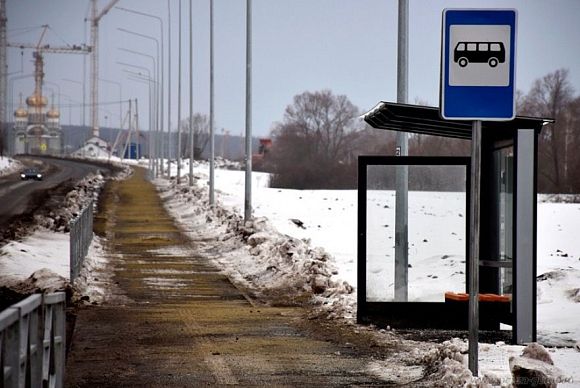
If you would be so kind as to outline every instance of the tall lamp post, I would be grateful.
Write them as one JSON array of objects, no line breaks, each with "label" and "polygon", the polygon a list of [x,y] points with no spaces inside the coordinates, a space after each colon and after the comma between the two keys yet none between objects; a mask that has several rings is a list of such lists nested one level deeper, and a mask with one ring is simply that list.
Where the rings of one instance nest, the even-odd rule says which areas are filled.
[{"label": "tall lamp post", "polygon": [[189,172],[189,185],[193,187],[193,172],[194,150],[194,141],[193,118],[193,82],[194,80],[193,65],[193,3],[194,2],[190,1],[189,14],[189,71],[190,75],[189,84],[189,130],[190,142],[189,140],[190,149]]},{"label": "tall lamp post", "polygon": [[[149,118],[149,128],[150,134],[152,131],[153,118],[152,112],[154,108],[151,97],[151,84],[153,83],[154,87],[156,82],[154,81],[149,83],[149,113],[150,111]],[[143,70],[147,73],[147,79],[151,81],[151,72],[147,67],[121,62],[117,62],[117,64]],[[151,170],[154,169],[150,161],[150,166]],[[133,73],[138,76],[142,76],[141,74]],[[130,71],[125,70],[126,72],[131,73]],[[131,117],[128,119],[131,120]],[[152,94],[155,95],[155,93]],[[151,162],[151,157],[150,160]]]},{"label": "tall lamp post", "polygon": [[[157,96],[158,96],[157,89],[157,80],[154,80],[153,84],[155,101],[153,103],[153,108],[150,103],[149,112],[150,110],[149,125],[150,135],[157,130],[157,119],[156,121],[158,105]],[[157,63],[154,57],[148,54],[124,48],[119,48],[119,50],[125,51],[134,54],[149,58],[152,61],[154,73],[158,72],[157,71]],[[155,170],[156,163],[150,166],[152,170]],[[156,153],[156,149],[152,149],[153,153]],[[154,175],[157,172],[153,171]],[[152,156],[150,155],[150,161]]]},{"label": "tall lamp post", "polygon": [[177,106],[178,110],[177,125],[177,131],[178,135],[177,142],[177,184],[181,183],[181,118],[181,87],[182,65],[181,55],[182,53],[182,42],[181,38],[182,22],[182,1],[178,0],[178,19],[179,17],[178,26],[178,91]]},{"label": "tall lamp post", "polygon": [[215,201],[215,192],[214,172],[215,162],[214,158],[215,154],[214,133],[214,43],[213,45],[214,24],[213,20],[214,6],[213,0],[210,0],[210,114],[209,121],[210,143],[210,156],[209,191],[209,199],[210,205],[213,205]]},{"label": "tall lamp post", "polygon": [[86,124],[86,114],[85,116],[86,109],[85,88],[85,83],[83,82],[78,81],[66,78],[63,78],[62,81],[64,81],[77,84],[81,86],[82,96],[82,126],[84,127]]},{"label": "tall lamp post", "polygon": [[[134,14],[155,19],[159,24],[160,28],[161,54],[160,62],[158,54],[158,64],[160,63],[161,82],[160,83],[160,107],[159,121],[160,143],[158,148],[161,159],[161,174],[163,171],[163,155],[164,143],[163,139],[164,113],[164,81],[165,77],[164,66],[164,33],[163,20],[158,16],[118,6],[115,9]],[[169,172],[169,158],[167,158],[167,167]],[[152,38],[145,35],[133,33],[148,38]],[[159,82],[159,72],[156,80]],[[169,106],[168,111],[169,113]]]},{"label": "tall lamp post", "polygon": [[[160,127],[162,126],[162,119],[159,113],[160,110],[163,111],[163,91],[158,87],[156,87],[155,100],[156,107],[155,112],[155,121],[156,125],[155,136],[155,157],[155,175],[157,178],[160,166],[158,164],[160,159],[158,153],[162,146],[159,143],[160,136],[158,136]],[[154,37],[145,34],[139,33],[122,28],[118,28],[118,30],[123,32],[147,39],[148,39],[154,42],[156,46],[156,51],[157,55],[156,60],[155,75],[156,73],[156,82],[158,83],[160,79],[160,67],[164,64],[160,63],[159,41]]]},{"label": "tall lamp post", "polygon": [[[121,129],[122,125],[122,87],[120,82],[99,78],[99,81],[114,85],[118,87],[119,93],[119,130]],[[109,137],[109,141],[111,141],[112,134],[110,132]],[[109,129],[111,129],[110,126]]]},{"label": "tall lamp post", "polygon": [[247,0],[246,21],[246,128],[245,151],[246,162],[245,181],[244,219],[247,221],[250,220],[252,211],[251,191],[252,185],[252,104],[251,102],[252,92],[251,88],[252,84],[251,78],[252,56],[252,48],[251,44],[252,36],[252,0]]},{"label": "tall lamp post", "polygon": [[[155,85],[156,81],[149,76],[145,77],[140,73],[138,73],[127,71],[127,73],[131,74],[130,78],[131,80],[143,83],[148,83],[149,89],[149,108],[151,113],[153,103],[151,97],[152,93],[155,97],[156,92],[151,90],[153,89],[155,90],[157,88],[151,86],[152,84]],[[150,155],[154,154],[156,151],[152,141],[149,139],[149,151]],[[156,164],[152,160],[150,156],[149,161],[149,169],[155,170]],[[152,131],[149,131],[150,138]],[[157,171],[152,171],[155,173]],[[150,119],[151,121],[151,114]]]},{"label": "tall lamp post", "polygon": [[[408,166],[401,165],[396,167],[396,188],[395,241],[395,301],[406,302],[408,299],[408,257]],[[398,17],[397,93],[397,103],[407,103],[408,85],[408,11],[409,7],[408,0],[399,0]],[[397,135],[397,154],[400,156],[408,156],[408,140],[407,133],[398,130]]]}]

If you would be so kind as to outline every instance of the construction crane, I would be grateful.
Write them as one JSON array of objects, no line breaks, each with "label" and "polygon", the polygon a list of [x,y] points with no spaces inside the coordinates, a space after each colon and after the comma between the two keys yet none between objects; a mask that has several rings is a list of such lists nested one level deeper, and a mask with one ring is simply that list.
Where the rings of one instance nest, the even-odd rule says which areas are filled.
[{"label": "construction crane", "polygon": [[[74,53],[86,54],[91,52],[90,47],[83,45],[52,46],[48,44],[43,44],[43,41],[49,27],[48,25],[43,25],[41,34],[36,44],[24,43],[5,43],[5,47],[13,47],[22,49],[33,49],[34,67],[34,74],[35,86],[33,94],[26,101],[28,106],[33,109],[32,114],[28,113],[28,124],[35,124],[31,127],[29,135],[36,137],[35,146],[38,146],[44,152],[47,148],[47,143],[41,140],[47,124],[43,111],[49,102],[43,95],[42,89],[44,81],[44,54],[47,53],[67,54]],[[49,111],[47,117],[51,118],[53,111]]]},{"label": "construction crane", "polygon": [[91,65],[91,94],[90,98],[91,110],[91,123],[94,136],[99,137],[99,128],[97,107],[98,103],[98,58],[99,51],[98,47],[99,33],[99,21],[121,0],[112,0],[99,12],[97,8],[97,0],[91,0],[92,4],[91,21],[91,46],[82,45],[80,46],[74,45],[70,47],[53,47],[46,45],[43,47],[35,47],[29,44],[8,44],[6,40],[6,0],[0,0],[0,122],[5,121],[5,107],[7,91],[7,62],[6,47],[14,47],[40,49],[44,52],[59,53],[83,53],[92,52]]},{"label": "construction crane", "polygon": [[120,0],[111,0],[99,13],[97,9],[97,0],[92,0],[91,25],[91,45],[92,49],[91,68],[91,119],[92,133],[94,137],[99,137],[99,129],[97,105],[98,103],[98,57],[99,51],[98,47],[99,23],[103,16],[108,13],[111,8]]},{"label": "construction crane", "polygon": [[33,56],[35,64],[34,79],[35,77],[35,88],[33,96],[39,101],[42,97],[42,87],[44,76],[44,70],[43,72],[44,64],[43,53],[49,53],[68,54],[73,53],[86,54],[91,52],[91,48],[85,45],[59,46],[51,46],[48,44],[42,45],[43,40],[49,27],[48,25],[43,25],[43,30],[37,44],[19,43],[6,43],[7,47],[14,47],[22,49],[34,49]]}]

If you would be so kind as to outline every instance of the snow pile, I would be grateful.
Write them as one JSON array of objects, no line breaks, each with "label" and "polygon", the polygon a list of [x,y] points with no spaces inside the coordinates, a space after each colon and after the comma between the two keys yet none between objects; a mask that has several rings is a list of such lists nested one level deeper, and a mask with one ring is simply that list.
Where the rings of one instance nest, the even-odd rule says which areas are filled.
[{"label": "snow pile", "polygon": [[244,167],[242,163],[237,161],[228,160],[221,157],[216,157],[214,163],[216,168],[224,169],[229,170],[242,170]]},{"label": "snow pile", "polygon": [[11,241],[4,246],[0,248],[0,255],[2,258],[0,265],[0,284],[4,284],[9,283],[10,279],[23,280],[27,278],[33,273],[43,268],[49,268],[52,272],[61,277],[68,277],[70,272],[69,267],[69,254],[70,248],[69,235],[64,233],[57,233],[41,228],[34,231],[23,239]]},{"label": "snow pile", "polygon": [[321,305],[340,295],[351,295],[354,289],[347,283],[334,280],[338,272],[328,253],[323,248],[312,248],[308,240],[295,238],[279,233],[264,216],[246,222],[234,211],[219,205],[210,207],[207,190],[198,186],[188,187],[185,181],[180,187],[174,179],[170,182],[159,180],[155,182],[168,200],[167,204],[170,212],[178,221],[212,230],[218,236],[226,253],[212,257],[236,283],[240,283],[258,297],[265,298],[276,304],[299,304],[305,301]]},{"label": "snow pile", "polygon": [[437,383],[436,387],[463,387],[475,382],[471,371],[467,368],[465,356],[467,354],[468,346],[466,342],[456,338],[453,338],[430,350],[423,358],[422,363],[426,364],[430,375],[434,376]]},{"label": "snow pile", "polygon": [[18,161],[7,157],[0,157],[0,177],[11,174],[12,173],[22,168],[22,164]]},{"label": "snow pile", "polygon": [[[543,324],[549,324],[539,328],[538,333],[539,341],[545,345],[573,347],[580,339],[580,325],[567,327],[562,325],[562,321],[563,317],[580,317],[580,270],[573,268],[558,268],[543,273],[537,277],[537,298],[538,308],[543,317]],[[554,328],[563,328],[559,330],[554,330]]]},{"label": "snow pile", "polygon": [[100,190],[104,184],[105,180],[101,172],[97,172],[86,177],[74,186],[75,187],[65,195],[62,203],[58,206],[51,207],[49,212],[35,215],[35,220],[37,225],[56,232],[69,232],[69,222],[79,215],[84,207],[92,200],[97,201]]},{"label": "snow pile", "polygon": [[[71,297],[73,292],[69,284],[70,268],[70,259],[69,222],[78,215],[84,206],[92,199],[96,202],[106,180],[100,171],[89,175],[80,181],[69,191],[64,195],[64,199],[53,199],[34,215],[35,224],[31,226],[16,224],[11,227],[15,232],[16,238],[0,248],[0,255],[3,259],[0,263],[0,284],[20,293],[52,292],[56,290],[65,290]],[[99,285],[93,286],[87,292],[85,288],[89,287],[89,282],[84,282],[90,272],[104,266],[103,252],[99,240],[95,237],[89,250],[79,284],[75,288],[81,293],[89,293],[94,299],[101,300],[94,295],[99,294]],[[129,167],[123,166],[121,173],[111,179],[122,179],[132,171]],[[100,293],[104,295],[105,291],[101,289]]]},{"label": "snow pile", "polygon": [[580,203],[580,194],[541,194],[537,196],[540,203]]},{"label": "snow pile", "polygon": [[20,280],[13,278],[6,278],[2,279],[2,286],[25,297],[25,296],[37,293],[51,293],[63,291],[67,294],[67,299],[69,299],[73,292],[71,287],[67,279],[54,272],[47,268],[42,268],[34,272],[28,277],[26,279]]},{"label": "snow pile", "polygon": [[531,386],[552,387],[556,387],[558,383],[571,382],[572,378],[566,375],[558,368],[554,366],[554,363],[548,351],[542,346],[536,343],[530,343],[523,351],[521,357],[510,357],[509,363],[512,374],[513,383],[514,387],[526,387]]},{"label": "snow pile", "polygon": [[104,240],[97,236],[93,236],[93,240],[83,264],[82,268],[74,283],[74,291],[73,300],[83,303],[95,305],[105,303],[115,298],[119,298],[117,290],[116,283],[113,279],[114,274],[111,266],[109,266],[109,255],[105,253]]}]

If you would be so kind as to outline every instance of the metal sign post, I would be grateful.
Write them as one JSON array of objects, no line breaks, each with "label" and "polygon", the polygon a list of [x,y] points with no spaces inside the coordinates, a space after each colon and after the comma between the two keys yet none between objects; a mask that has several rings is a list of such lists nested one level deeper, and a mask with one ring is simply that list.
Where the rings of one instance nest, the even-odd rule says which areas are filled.
[{"label": "metal sign post", "polygon": [[468,287],[469,297],[468,313],[469,333],[469,368],[476,377],[478,372],[479,292],[480,210],[482,134],[482,120],[491,121],[507,121],[515,118],[515,77],[516,25],[517,15],[515,10],[470,9],[445,9],[443,13],[440,103],[440,114],[444,119],[467,120],[472,121],[470,209],[470,230]]},{"label": "metal sign post", "polygon": [[469,356],[468,365],[474,376],[478,375],[478,342],[479,320],[479,256],[480,234],[480,194],[481,172],[481,153],[482,121],[474,121],[472,128],[471,161],[470,213],[470,226],[469,224],[470,235],[469,252],[470,252],[468,288],[469,294],[468,318],[469,338]]}]

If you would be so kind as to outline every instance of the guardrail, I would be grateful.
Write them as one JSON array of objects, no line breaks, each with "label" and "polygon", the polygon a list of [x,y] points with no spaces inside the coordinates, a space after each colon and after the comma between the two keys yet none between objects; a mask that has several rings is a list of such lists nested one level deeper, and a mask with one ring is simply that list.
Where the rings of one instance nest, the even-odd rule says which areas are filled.
[{"label": "guardrail", "polygon": [[70,233],[70,283],[73,284],[75,279],[79,274],[84,260],[86,256],[93,237],[93,200],[85,207],[77,217],[70,221],[69,225]]},{"label": "guardrail", "polygon": [[0,386],[7,388],[40,387],[63,387],[64,377],[66,334],[65,329],[66,319],[65,314],[66,300],[64,292],[43,295],[39,294],[32,295],[22,301],[11,306],[0,313]]}]

